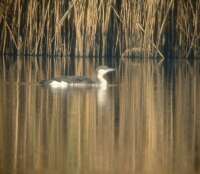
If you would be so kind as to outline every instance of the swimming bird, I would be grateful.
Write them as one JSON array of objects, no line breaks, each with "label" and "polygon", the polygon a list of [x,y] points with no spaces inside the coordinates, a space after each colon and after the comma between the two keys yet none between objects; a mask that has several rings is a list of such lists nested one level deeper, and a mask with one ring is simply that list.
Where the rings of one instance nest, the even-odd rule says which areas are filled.
[{"label": "swimming bird", "polygon": [[53,88],[58,88],[75,87],[99,87],[106,88],[108,84],[107,80],[103,76],[109,72],[115,71],[115,69],[114,68],[110,68],[107,66],[99,66],[96,70],[96,74],[94,78],[95,79],[91,79],[85,76],[63,76],[56,78],[55,78],[48,80],[44,80],[40,81],[40,84],[44,86],[49,86]]}]

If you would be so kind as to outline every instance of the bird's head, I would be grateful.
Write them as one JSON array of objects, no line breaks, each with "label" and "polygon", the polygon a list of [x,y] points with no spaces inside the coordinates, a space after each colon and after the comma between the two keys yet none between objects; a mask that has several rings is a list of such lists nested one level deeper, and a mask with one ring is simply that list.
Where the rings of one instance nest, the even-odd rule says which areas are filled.
[{"label": "bird's head", "polygon": [[101,76],[102,77],[109,72],[115,71],[115,69],[114,68],[110,68],[107,66],[100,66],[97,68],[97,72],[98,76]]}]

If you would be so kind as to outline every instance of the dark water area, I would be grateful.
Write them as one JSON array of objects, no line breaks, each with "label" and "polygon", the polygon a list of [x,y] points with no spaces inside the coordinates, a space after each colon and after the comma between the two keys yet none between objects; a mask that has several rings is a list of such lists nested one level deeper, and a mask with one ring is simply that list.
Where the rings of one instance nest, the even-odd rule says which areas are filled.
[{"label": "dark water area", "polygon": [[[152,174],[189,174],[200,173],[200,61],[196,60],[192,62],[180,59],[170,62],[142,59],[124,60],[120,62],[110,62],[103,59],[101,61],[93,59],[76,59],[72,61],[68,58],[45,59],[39,58],[21,58],[15,59],[8,57],[1,58],[0,65],[0,174],[24,174],[29,173],[46,174],[56,173],[119,174],[123,173]],[[115,72],[107,76],[109,83],[116,84],[103,90],[97,88],[55,89],[41,87],[38,83],[41,80],[64,75],[85,75],[92,77],[97,66],[103,64],[116,68]]]}]

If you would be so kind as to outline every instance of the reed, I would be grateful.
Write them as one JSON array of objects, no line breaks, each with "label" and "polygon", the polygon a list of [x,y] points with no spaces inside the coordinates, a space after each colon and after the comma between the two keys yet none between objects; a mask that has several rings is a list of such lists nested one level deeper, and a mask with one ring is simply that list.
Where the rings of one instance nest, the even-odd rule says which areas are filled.
[{"label": "reed", "polygon": [[118,55],[129,56],[138,55],[147,56],[158,55],[163,57],[173,57],[178,56],[187,57],[197,57],[200,52],[200,24],[199,20],[200,12],[200,0],[193,1],[191,0],[182,1],[174,0],[122,0],[118,1],[114,0],[54,0],[56,1],[48,0],[17,0],[11,1],[5,0],[0,2],[0,52],[3,54],[8,53],[12,54],[35,55],[63,55],[95,56],[97,57]]}]

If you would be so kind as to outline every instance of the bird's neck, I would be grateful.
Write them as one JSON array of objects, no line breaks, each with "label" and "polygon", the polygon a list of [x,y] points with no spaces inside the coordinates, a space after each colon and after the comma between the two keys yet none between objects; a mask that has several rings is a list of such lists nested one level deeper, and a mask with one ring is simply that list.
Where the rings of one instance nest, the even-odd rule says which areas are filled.
[{"label": "bird's neck", "polygon": [[97,78],[101,86],[106,87],[107,85],[107,80],[103,77],[104,76],[99,74],[98,73]]}]

